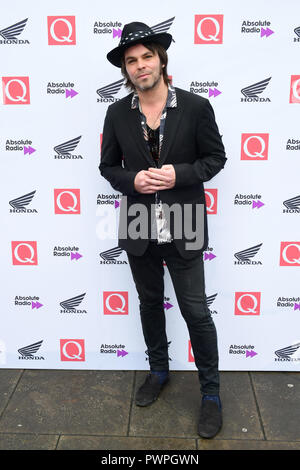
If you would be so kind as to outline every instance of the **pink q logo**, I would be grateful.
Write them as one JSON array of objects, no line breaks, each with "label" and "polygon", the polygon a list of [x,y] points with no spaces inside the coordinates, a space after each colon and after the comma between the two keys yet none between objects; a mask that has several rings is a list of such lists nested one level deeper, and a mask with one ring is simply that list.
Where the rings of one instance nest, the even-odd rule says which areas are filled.
[{"label": "pink q logo", "polygon": [[54,189],[55,210],[55,214],[80,214],[80,189]]},{"label": "pink q logo", "polygon": [[280,257],[280,266],[300,266],[300,242],[281,242]]},{"label": "pink q logo", "polygon": [[194,44],[223,44],[223,15],[195,15]]},{"label": "pink q logo", "polygon": [[61,339],[60,342],[61,361],[85,361],[85,351],[84,340],[82,339]]},{"label": "pink q logo", "polygon": [[13,265],[38,265],[37,254],[37,241],[11,241],[12,251],[12,257]]},{"label": "pink q logo", "polygon": [[47,21],[48,19],[48,45],[76,45],[75,17],[76,16],[48,16]]},{"label": "pink q logo", "polygon": [[269,134],[264,134],[258,133],[256,134],[242,134],[241,147],[241,160],[268,160],[268,154]]},{"label": "pink q logo", "polygon": [[235,292],[235,315],[260,315],[260,310],[261,292]]},{"label": "pink q logo", "polygon": [[300,103],[300,75],[295,75],[291,76],[290,94],[290,98],[289,102],[292,103]]},{"label": "pink q logo", "polygon": [[104,315],[128,315],[128,292],[124,291],[125,292],[103,292],[103,307]]},{"label": "pink q logo", "polygon": [[217,214],[217,204],[218,190],[216,189],[206,189],[204,190],[205,194],[205,198],[207,213],[210,214]]},{"label": "pink q logo", "polygon": [[23,105],[30,104],[30,96],[29,81],[29,77],[2,77],[3,91],[3,104],[8,105]]}]

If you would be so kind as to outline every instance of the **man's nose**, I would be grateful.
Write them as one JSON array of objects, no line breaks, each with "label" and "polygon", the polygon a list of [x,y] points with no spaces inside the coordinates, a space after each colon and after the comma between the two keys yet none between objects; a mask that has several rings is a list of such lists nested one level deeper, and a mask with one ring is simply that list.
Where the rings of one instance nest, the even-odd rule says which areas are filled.
[{"label": "man's nose", "polygon": [[145,64],[143,59],[139,59],[137,62],[137,65],[139,69],[140,69],[145,67]]}]

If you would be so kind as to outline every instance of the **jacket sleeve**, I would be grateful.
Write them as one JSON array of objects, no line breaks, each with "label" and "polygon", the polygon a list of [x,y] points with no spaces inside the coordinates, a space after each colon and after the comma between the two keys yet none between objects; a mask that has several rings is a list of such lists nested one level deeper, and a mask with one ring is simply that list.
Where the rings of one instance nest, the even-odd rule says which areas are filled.
[{"label": "jacket sleeve", "polygon": [[111,107],[109,107],[106,114],[103,129],[101,155],[101,159],[99,167],[99,170],[102,176],[109,181],[111,185],[115,190],[120,192],[125,195],[137,195],[138,193],[134,187],[134,180],[137,173],[138,172],[126,170],[123,165],[122,152],[115,133]]},{"label": "jacket sleeve", "polygon": [[198,119],[196,140],[199,154],[194,163],[184,163],[174,164],[176,179],[175,187],[179,187],[186,186],[208,181],[218,173],[224,166],[226,161],[225,152],[221,137],[216,123],[213,109],[209,101],[206,99],[206,103]]}]

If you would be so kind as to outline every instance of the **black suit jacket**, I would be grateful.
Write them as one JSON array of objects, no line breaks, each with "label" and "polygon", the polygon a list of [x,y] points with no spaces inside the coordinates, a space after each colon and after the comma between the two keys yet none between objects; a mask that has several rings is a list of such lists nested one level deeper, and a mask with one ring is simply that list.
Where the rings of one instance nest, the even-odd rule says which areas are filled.
[{"label": "black suit jacket", "polygon": [[[195,249],[187,249],[186,243],[193,241],[186,237],[182,218],[182,238],[173,238],[182,257],[191,258],[206,248],[208,241],[206,207],[203,221],[196,220],[196,204],[206,205],[203,184],[214,176],[224,167],[226,161],[224,147],[218,129],[212,107],[207,99],[175,87],[177,98],[177,108],[168,108],[165,126],[163,143],[160,156],[159,167],[165,164],[173,164],[176,175],[176,184],[171,190],[164,190],[159,193],[161,201],[169,206],[176,203],[184,210],[184,205],[189,204],[192,209],[192,215],[186,219],[196,230],[196,222],[204,224],[204,232],[203,243]],[[155,166],[143,136],[138,109],[131,109],[132,93],[108,107],[103,129],[100,170],[102,176],[107,179],[115,190],[120,192],[128,198],[121,203],[120,223],[128,226],[137,216],[128,216],[128,211],[133,204],[137,203],[144,204],[149,214],[147,237],[135,239],[125,238],[119,238],[119,246],[130,253],[136,255],[142,255],[145,251],[149,242],[150,234],[150,208],[154,201],[154,194],[139,194],[134,187],[134,179],[138,172]],[[178,221],[171,211],[170,230],[173,237],[175,228],[174,224]]]}]

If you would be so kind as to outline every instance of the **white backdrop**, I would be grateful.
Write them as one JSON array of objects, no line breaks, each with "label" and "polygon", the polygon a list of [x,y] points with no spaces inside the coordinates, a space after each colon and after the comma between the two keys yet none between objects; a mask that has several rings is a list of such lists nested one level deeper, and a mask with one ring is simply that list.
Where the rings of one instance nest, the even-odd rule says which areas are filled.
[{"label": "white backdrop", "polygon": [[[254,0],[250,3],[216,0],[212,6],[197,1],[181,2],[151,0],[151,9],[136,0],[128,6],[119,0],[111,4],[98,1],[56,0],[45,2],[13,0],[1,7],[0,36],[1,124],[0,128],[1,176],[1,299],[0,368],[148,369],[147,354],[141,330],[137,297],[125,253],[117,250],[116,231],[119,197],[98,172],[102,126],[108,105],[128,93],[121,83],[111,86],[122,79],[120,71],[107,61],[106,53],[118,44],[121,29],[127,22],[140,21],[169,30],[175,40],[169,50],[169,71],[174,85],[208,98],[213,106],[228,158],[225,169],[206,185],[210,235],[209,248],[204,254],[208,303],[218,331],[220,370],[300,370],[300,234],[299,230],[300,194],[299,182],[300,158],[299,114],[300,108],[300,5],[298,0],[287,0],[283,6],[280,0]],[[166,269],[165,309],[169,342],[170,368],[174,370],[195,370],[187,329],[179,311],[169,274]]]}]

